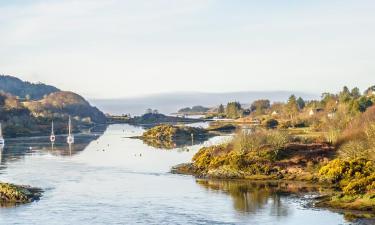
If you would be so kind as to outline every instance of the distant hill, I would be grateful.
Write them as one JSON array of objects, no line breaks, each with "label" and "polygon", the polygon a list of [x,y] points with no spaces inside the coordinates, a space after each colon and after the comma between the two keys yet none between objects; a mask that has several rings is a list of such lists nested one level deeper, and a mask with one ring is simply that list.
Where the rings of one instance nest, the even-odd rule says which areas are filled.
[{"label": "distant hill", "polygon": [[254,100],[261,99],[268,99],[272,102],[277,101],[286,101],[291,94],[294,94],[308,100],[311,99],[316,99],[320,97],[318,95],[300,92],[286,91],[250,91],[246,92],[238,92],[216,93],[202,93],[196,92],[172,93],[158,94],[146,96],[130,98],[112,99],[95,99],[89,100],[106,113],[117,114],[117,115],[130,113],[132,115],[142,115],[146,110],[148,108],[158,109],[160,113],[168,114],[175,113],[180,109],[188,106],[201,105],[208,107],[216,107],[220,104],[225,104],[230,101],[238,101],[246,105],[250,105]]},{"label": "distant hill", "polygon": [[0,75],[0,91],[6,92],[11,94],[20,98],[28,98],[32,100],[37,100],[41,99],[45,95],[47,95],[51,93],[60,91],[59,89],[53,86],[48,85],[41,83],[31,83],[12,76],[6,75]]}]

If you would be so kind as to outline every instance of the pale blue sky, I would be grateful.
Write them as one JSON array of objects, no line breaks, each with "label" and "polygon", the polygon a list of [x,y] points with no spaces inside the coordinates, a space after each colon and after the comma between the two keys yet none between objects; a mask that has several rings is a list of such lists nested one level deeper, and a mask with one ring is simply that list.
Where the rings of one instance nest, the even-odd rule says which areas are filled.
[{"label": "pale blue sky", "polygon": [[325,91],[335,91],[345,84],[362,88],[375,84],[375,2],[370,0],[310,1],[290,1],[271,0],[267,1],[213,0],[69,0],[34,1],[28,0],[6,1],[0,2],[0,73],[13,75],[32,81],[39,81],[52,84],[66,90],[71,90],[92,98],[124,97],[164,92],[189,91],[217,92],[263,90],[292,90],[319,93]]}]

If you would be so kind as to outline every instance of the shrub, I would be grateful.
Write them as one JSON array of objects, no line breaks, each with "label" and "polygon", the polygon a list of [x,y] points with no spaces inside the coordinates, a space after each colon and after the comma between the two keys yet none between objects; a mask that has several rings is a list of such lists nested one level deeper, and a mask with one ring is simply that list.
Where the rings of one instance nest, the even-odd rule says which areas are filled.
[{"label": "shrub", "polygon": [[279,158],[280,153],[284,148],[287,143],[291,140],[289,133],[285,131],[275,130],[271,131],[257,130],[250,132],[241,132],[237,134],[233,141],[233,150],[237,152],[241,155],[246,155],[252,159],[261,160],[269,160],[273,161]]},{"label": "shrub", "polygon": [[339,152],[339,156],[342,158],[346,159],[361,158],[365,158],[367,155],[367,151],[364,151],[364,149],[367,149],[367,143],[363,140],[357,139],[359,140],[352,140],[347,142],[340,146]]},{"label": "shrub", "polygon": [[266,119],[264,126],[265,124],[265,127],[269,129],[273,129],[278,128],[276,127],[280,124],[279,123],[276,119],[268,119],[267,121]]},{"label": "shrub", "polygon": [[351,195],[363,194],[367,192],[368,191],[375,190],[375,174],[372,175],[367,177],[364,177],[359,179],[355,179],[343,188],[343,190],[344,194]]},{"label": "shrub", "polygon": [[325,166],[320,169],[319,174],[322,181],[328,181],[332,183],[337,185],[345,194],[351,195],[362,194],[366,193],[366,191],[370,191],[374,190],[375,184],[375,163],[371,160],[360,158],[361,159],[344,160],[340,159],[336,159],[330,162]]},{"label": "shrub", "polygon": [[341,142],[343,142],[339,148],[339,155],[344,158],[356,158],[361,157],[370,159],[375,160],[375,123],[373,123],[368,125],[360,132],[362,133],[357,133],[355,136],[356,138],[351,137],[349,140],[344,140],[346,141],[341,140]]}]

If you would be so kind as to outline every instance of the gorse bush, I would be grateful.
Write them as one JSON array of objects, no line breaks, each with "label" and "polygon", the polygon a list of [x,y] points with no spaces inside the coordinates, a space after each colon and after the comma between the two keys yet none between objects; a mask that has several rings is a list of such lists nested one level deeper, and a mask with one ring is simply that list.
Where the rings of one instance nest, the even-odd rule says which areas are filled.
[{"label": "gorse bush", "polygon": [[322,181],[327,181],[338,186],[345,194],[350,195],[364,194],[369,191],[373,191],[375,186],[375,163],[371,160],[365,159],[356,159],[348,160],[336,159],[330,162],[325,166],[320,169],[319,174]]}]

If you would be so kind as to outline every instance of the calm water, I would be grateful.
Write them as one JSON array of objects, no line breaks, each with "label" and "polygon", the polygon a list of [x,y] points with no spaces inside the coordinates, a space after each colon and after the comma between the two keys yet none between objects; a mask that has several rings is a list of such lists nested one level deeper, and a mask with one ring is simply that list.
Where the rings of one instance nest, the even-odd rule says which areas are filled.
[{"label": "calm water", "polygon": [[[309,192],[315,191],[313,187],[307,188],[300,184],[271,184],[237,181],[217,181],[197,180],[191,176],[175,175],[169,173],[171,167],[180,163],[188,162],[201,146],[222,142],[226,137],[216,137],[197,145],[168,150],[158,149],[144,144],[141,140],[126,138],[132,136],[139,135],[143,132],[142,128],[126,125],[110,125],[103,134],[97,133],[76,136],[76,144],[69,149],[64,142],[64,137],[58,137],[59,143],[52,147],[46,138],[29,138],[8,140],[7,146],[2,152],[0,172],[0,181],[26,184],[43,188],[45,191],[40,201],[25,205],[9,208],[0,208],[0,224],[164,224],[239,224],[328,225],[347,224],[342,215],[325,210],[320,210],[304,207]],[[285,194],[284,190],[304,190],[305,194]]]}]

